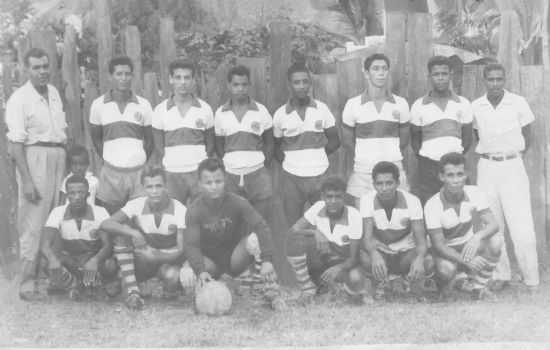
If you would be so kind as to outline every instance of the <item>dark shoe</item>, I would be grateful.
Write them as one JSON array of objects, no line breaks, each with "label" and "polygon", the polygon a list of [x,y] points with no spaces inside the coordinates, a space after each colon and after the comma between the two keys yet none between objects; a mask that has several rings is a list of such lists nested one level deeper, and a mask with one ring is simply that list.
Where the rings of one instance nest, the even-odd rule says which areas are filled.
[{"label": "dark shoe", "polygon": [[141,310],[144,306],[145,305],[144,301],[140,295],[139,296],[139,292],[131,292],[127,297],[125,301],[126,306],[131,310]]}]

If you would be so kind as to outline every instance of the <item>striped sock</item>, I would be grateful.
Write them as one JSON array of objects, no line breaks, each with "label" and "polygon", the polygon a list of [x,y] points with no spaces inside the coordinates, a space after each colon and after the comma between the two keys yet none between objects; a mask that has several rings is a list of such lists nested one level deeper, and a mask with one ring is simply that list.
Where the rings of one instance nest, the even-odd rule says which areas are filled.
[{"label": "striped sock", "polygon": [[312,282],[307,266],[307,258],[305,254],[300,256],[287,257],[288,260],[295,273],[298,284],[303,292],[314,294],[316,291],[316,285]]},{"label": "striped sock", "polygon": [[489,265],[477,273],[473,274],[473,276],[471,276],[473,284],[474,289],[482,289],[486,287],[488,283],[492,276],[493,271],[496,267],[496,261],[492,261],[486,258],[484,258],[486,262]]},{"label": "striped sock", "polygon": [[120,272],[123,286],[126,290],[128,295],[132,293],[139,293],[139,290],[136,279],[135,274],[134,257],[133,252],[130,248],[122,246],[113,246],[114,254],[117,260],[120,267]]}]

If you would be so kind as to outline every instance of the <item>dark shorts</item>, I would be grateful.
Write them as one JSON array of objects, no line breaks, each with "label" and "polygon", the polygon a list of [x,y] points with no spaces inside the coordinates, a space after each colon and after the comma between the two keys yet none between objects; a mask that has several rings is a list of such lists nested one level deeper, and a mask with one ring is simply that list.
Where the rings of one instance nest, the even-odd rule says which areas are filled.
[{"label": "dark shorts", "polygon": [[272,187],[272,180],[269,171],[264,167],[243,176],[242,186],[238,185],[241,183],[241,176],[228,173],[226,173],[226,189],[231,192],[238,194],[252,202],[266,199],[272,197],[273,192]]},{"label": "dark shorts", "polygon": [[197,171],[190,172],[184,173],[174,173],[166,171],[166,185],[169,195],[183,204],[187,206],[188,202],[190,202],[197,196],[199,192],[198,183],[198,176]]},{"label": "dark shorts", "polygon": [[386,265],[389,274],[394,274],[398,275],[407,271],[402,271],[401,263],[404,257],[410,254],[415,248],[412,249],[398,252],[397,254],[389,254],[379,251],[385,259]]},{"label": "dark shorts", "polygon": [[439,162],[419,155],[418,160],[418,173],[416,190],[414,192],[420,199],[423,204],[435,194],[441,190],[442,184],[439,178]]}]

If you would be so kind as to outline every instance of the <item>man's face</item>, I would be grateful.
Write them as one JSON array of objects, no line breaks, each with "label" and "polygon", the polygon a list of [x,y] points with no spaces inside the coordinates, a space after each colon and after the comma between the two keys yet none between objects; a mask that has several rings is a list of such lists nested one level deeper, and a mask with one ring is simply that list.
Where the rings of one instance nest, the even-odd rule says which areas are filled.
[{"label": "man's face", "polygon": [[173,74],[169,76],[169,82],[171,85],[175,94],[182,95],[190,94],[194,92],[196,82],[191,69],[185,69],[179,68],[174,70]]},{"label": "man's face", "polygon": [[44,56],[39,58],[33,57],[29,57],[29,61],[28,68],[29,76],[31,83],[35,86],[44,87],[42,86],[47,86],[50,78],[49,61],[48,56]]},{"label": "man's face", "polygon": [[489,71],[484,79],[485,84],[486,86],[488,96],[500,96],[503,92],[504,86],[506,81],[504,72],[501,70],[493,70]]},{"label": "man's face", "polygon": [[330,216],[334,216],[341,213],[345,205],[345,195],[344,191],[330,190],[325,190],[321,195],[321,199],[325,202],[327,214]]},{"label": "man's face", "polygon": [[395,198],[396,193],[399,183],[394,177],[392,173],[381,173],[377,174],[374,180],[373,185],[379,197],[384,200],[390,200]]},{"label": "man's face", "polygon": [[446,65],[436,65],[432,67],[430,74],[430,78],[433,89],[438,92],[445,92],[449,90],[450,84],[450,79],[451,75],[450,68]]},{"label": "man's face", "polygon": [[225,186],[225,173],[220,169],[213,171],[203,170],[200,175],[199,182],[201,189],[205,195],[212,199],[216,199],[221,197],[223,195]]},{"label": "man's face", "polygon": [[85,184],[81,183],[69,183],[66,189],[68,202],[70,207],[75,210],[79,210],[83,209],[86,205],[86,200],[88,196],[88,188]]},{"label": "man's face", "polygon": [[161,175],[150,177],[144,177],[143,182],[143,186],[148,199],[152,203],[157,204],[161,202],[164,198],[166,194],[166,190],[164,181]]},{"label": "man's face", "polygon": [[365,72],[365,76],[367,80],[371,82],[375,87],[381,88],[386,86],[387,77],[388,77],[389,68],[387,64],[384,60],[376,60],[371,63],[369,70]]},{"label": "man's face", "polygon": [[304,99],[308,96],[311,84],[311,80],[309,74],[306,72],[296,72],[290,75],[290,82],[291,92],[293,96],[299,99]]},{"label": "man's face", "polygon": [[462,192],[466,181],[467,177],[464,164],[456,165],[451,164],[447,164],[439,175],[440,179],[443,183],[444,188],[450,193],[457,194]]},{"label": "man's face", "polygon": [[127,91],[131,89],[131,85],[133,74],[131,67],[127,65],[116,65],[112,74],[111,75],[111,79],[114,90]]},{"label": "man's face", "polygon": [[250,84],[248,77],[245,75],[241,76],[237,75],[233,75],[228,85],[230,93],[232,98],[239,101],[244,99],[248,97]]},{"label": "man's face", "polygon": [[83,176],[85,176],[87,169],[89,165],[87,158],[83,155],[75,155],[70,158],[71,165],[71,172],[76,175]]}]

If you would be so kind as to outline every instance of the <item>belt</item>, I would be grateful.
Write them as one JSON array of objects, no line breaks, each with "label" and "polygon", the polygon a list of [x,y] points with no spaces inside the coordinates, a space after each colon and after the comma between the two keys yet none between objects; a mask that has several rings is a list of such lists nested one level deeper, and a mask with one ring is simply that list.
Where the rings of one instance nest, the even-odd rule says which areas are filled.
[{"label": "belt", "polygon": [[26,146],[33,146],[50,147],[54,147],[65,148],[65,144],[62,143],[50,142],[39,141],[35,143]]},{"label": "belt", "polygon": [[514,153],[512,154],[496,156],[498,155],[482,154],[481,153],[480,157],[486,159],[496,161],[503,161],[518,158],[519,156],[519,154],[518,153]]}]

